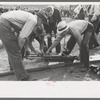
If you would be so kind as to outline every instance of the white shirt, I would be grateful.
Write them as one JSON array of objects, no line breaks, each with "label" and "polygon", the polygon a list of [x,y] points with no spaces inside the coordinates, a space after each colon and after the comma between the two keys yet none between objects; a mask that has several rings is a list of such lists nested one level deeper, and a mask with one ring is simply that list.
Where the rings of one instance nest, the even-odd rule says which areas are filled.
[{"label": "white shirt", "polygon": [[16,11],[9,11],[5,13],[2,14],[1,17],[8,20],[9,21],[13,24],[14,24],[21,28],[20,35],[19,33],[20,37],[24,38],[29,36],[33,30],[35,26],[37,23],[37,16],[25,11],[17,10],[18,11],[14,10]]},{"label": "white shirt", "polygon": [[92,14],[97,16],[100,15],[100,5],[91,5],[91,7],[89,11],[89,14]]},{"label": "white shirt", "polygon": [[99,14],[100,16],[100,5],[94,5],[94,15],[98,16]]},{"label": "white shirt", "polygon": [[82,34],[87,28],[88,27],[88,23],[90,23],[90,22],[83,20],[77,20],[73,21],[67,24],[67,29],[71,29],[67,32],[69,33],[65,32],[67,33],[63,35],[63,33],[60,34],[60,36],[64,36],[63,37],[67,35],[68,34],[70,34],[74,36],[79,45],[81,44],[82,38],[83,40]]},{"label": "white shirt", "polygon": [[84,20],[77,20],[73,21],[67,24],[67,27],[71,29],[73,32],[73,33],[78,34],[82,34],[86,29],[89,22]]},{"label": "white shirt", "polygon": [[75,13],[78,14],[79,14],[80,11],[82,7],[81,5],[78,5],[74,10]]},{"label": "white shirt", "polygon": [[72,32],[70,33],[75,37],[77,42],[78,42],[79,45],[81,45],[81,41],[83,40],[82,34],[87,28],[89,22],[88,22],[84,20],[78,20],[74,21],[68,24],[68,29],[69,27]]},{"label": "white shirt", "polygon": [[62,39],[63,38],[66,36],[68,35],[66,34],[69,34],[73,36],[74,36],[74,37],[79,45],[80,47],[81,45],[81,43],[83,39],[82,34],[86,29],[87,29],[88,25],[89,22],[84,20],[76,20],[74,21],[73,21],[69,23],[68,23],[67,27],[68,26],[66,30],[60,34],[57,35],[57,37],[53,43],[50,47],[47,52],[48,52],[54,48]]}]

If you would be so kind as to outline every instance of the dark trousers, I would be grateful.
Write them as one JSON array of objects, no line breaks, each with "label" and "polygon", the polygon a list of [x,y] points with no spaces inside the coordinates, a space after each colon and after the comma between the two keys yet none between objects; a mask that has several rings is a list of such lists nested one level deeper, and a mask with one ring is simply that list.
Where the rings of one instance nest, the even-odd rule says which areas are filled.
[{"label": "dark trousers", "polygon": [[[57,55],[59,52],[60,54],[61,48],[60,42],[56,47],[56,51]],[[48,38],[48,49],[52,44],[52,38]]]},{"label": "dark trousers", "polygon": [[[52,32],[53,31],[56,36],[56,32],[57,34],[57,28],[53,25],[51,23],[49,33],[52,37]],[[57,54],[61,52],[61,44],[59,43],[56,47],[56,52]],[[52,38],[51,36],[49,39],[48,37],[48,49],[52,44]],[[55,35],[55,39],[56,37]]]},{"label": "dark trousers", "polygon": [[4,45],[7,52],[10,63],[13,68],[15,74],[17,78],[17,80],[20,80],[28,77],[28,75],[23,65],[22,60],[21,52],[20,47],[19,47],[17,38],[14,33],[14,32],[11,31],[11,27],[13,27],[9,24],[11,23],[7,21],[8,20],[2,19],[0,17],[0,38],[2,41]]},{"label": "dark trousers", "polygon": [[94,28],[92,24],[88,24],[88,26],[86,30],[85,31],[84,33],[83,31],[83,36],[84,34],[83,39],[81,43],[80,50],[80,59],[81,63],[83,63],[85,67],[89,68],[89,43],[91,35],[94,33]]},{"label": "dark trousers", "polygon": [[76,39],[73,37],[75,36],[71,36],[67,43],[67,49],[66,47],[67,51],[66,53],[67,53],[68,56],[70,54],[74,47],[76,43]]},{"label": "dark trousers", "polygon": [[[67,49],[66,47],[67,51],[68,56],[69,55],[73,49],[76,43],[76,38],[75,40],[74,36],[71,36],[67,43]],[[90,38],[89,45],[89,49],[90,49],[94,46],[92,45],[98,46],[99,45],[95,35],[95,33],[93,33]]]},{"label": "dark trousers", "polygon": [[100,24],[100,16],[97,17],[97,20],[96,20],[92,22],[91,21],[91,17],[92,19],[93,15],[89,15],[89,20],[94,26],[94,32],[96,33],[92,34],[92,35],[90,39],[89,46],[90,50],[91,49],[94,47],[99,46],[99,44],[97,38],[99,32]]}]

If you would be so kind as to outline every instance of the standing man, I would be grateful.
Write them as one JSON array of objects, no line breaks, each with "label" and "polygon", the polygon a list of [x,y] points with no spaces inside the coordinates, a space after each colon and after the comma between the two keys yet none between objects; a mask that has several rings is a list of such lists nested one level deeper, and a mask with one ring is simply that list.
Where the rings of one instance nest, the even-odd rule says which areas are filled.
[{"label": "standing man", "polygon": [[[76,43],[77,42],[80,48],[80,59],[82,64],[84,64],[84,65],[88,70],[89,66],[89,50],[88,46],[89,42],[91,36],[94,31],[94,28],[92,24],[91,23],[84,20],[77,20],[75,21],[70,22],[67,26],[67,23],[65,21],[61,21],[58,25],[57,27],[58,31],[57,33],[58,35],[57,37],[51,46],[47,51],[46,54],[50,54],[49,53],[62,39],[63,38],[67,35],[69,34],[73,36],[74,38],[75,43],[74,46]],[[82,36],[83,34],[83,38]]]},{"label": "standing man", "polygon": [[78,5],[74,10],[75,14],[76,14],[75,18],[77,19],[81,19],[84,20],[85,18],[85,13],[84,9],[82,5]]},{"label": "standing man", "polygon": [[[30,13],[25,11],[18,10],[16,11],[9,11],[5,13],[3,13],[0,17],[0,38],[2,41],[4,45],[7,52],[10,63],[13,68],[14,72],[16,76],[17,80],[21,81],[26,80],[30,80],[30,78],[27,72],[26,72],[22,62],[21,50],[27,38],[35,28],[37,26],[47,22],[47,17],[43,11],[41,11],[36,15],[34,15]],[[19,34],[18,37],[14,34],[16,33]]]},{"label": "standing man", "polygon": [[99,33],[100,25],[100,5],[90,5],[88,9],[88,14],[89,20],[94,26],[94,30],[95,32],[91,37],[89,45],[90,49],[94,48],[98,46],[99,46],[99,41],[98,43],[97,37]]},{"label": "standing man", "polygon": [[[57,25],[61,20],[61,18],[59,10],[54,8],[53,6],[47,6],[45,9],[45,11],[48,17],[48,25],[44,25],[44,27],[48,35],[47,34],[48,40],[48,48],[51,46],[52,42],[52,33],[53,31],[56,38],[57,29]],[[56,47],[56,53],[59,54],[61,50],[61,47],[60,42]]]}]

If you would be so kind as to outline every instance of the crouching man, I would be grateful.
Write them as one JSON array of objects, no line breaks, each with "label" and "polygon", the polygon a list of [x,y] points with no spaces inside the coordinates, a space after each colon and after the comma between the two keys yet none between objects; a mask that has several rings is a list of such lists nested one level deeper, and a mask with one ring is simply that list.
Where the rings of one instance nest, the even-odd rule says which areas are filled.
[{"label": "crouching man", "polygon": [[[40,55],[44,54],[46,52],[45,49],[47,48],[46,45],[45,41],[44,40],[44,36],[46,35],[44,29],[43,25],[38,25],[40,26],[36,26],[32,32],[27,39],[27,40],[21,52],[22,52],[22,58],[25,58],[23,57],[27,58],[29,54],[30,54],[29,49],[33,52],[39,56]],[[35,38],[39,43],[40,46],[38,47],[40,47],[39,50],[39,51],[35,49],[36,48],[32,45],[32,41],[33,43]]]},{"label": "crouching man", "polygon": [[50,54],[49,53],[62,39],[63,38],[67,35],[69,34],[73,36],[74,37],[72,41],[76,42],[73,44],[75,45],[76,43],[77,42],[80,48],[80,58],[81,62],[87,70],[89,67],[89,46],[88,48],[89,41],[91,36],[94,31],[94,28],[92,24],[91,23],[84,20],[76,20],[74,21],[73,21],[68,24],[64,21],[59,22],[57,26],[57,37],[51,46],[47,51],[46,54]]}]

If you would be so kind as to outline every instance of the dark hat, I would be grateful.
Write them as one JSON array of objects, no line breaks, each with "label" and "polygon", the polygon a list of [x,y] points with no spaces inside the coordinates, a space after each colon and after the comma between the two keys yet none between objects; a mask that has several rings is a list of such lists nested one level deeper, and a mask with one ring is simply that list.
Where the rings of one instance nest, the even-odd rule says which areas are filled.
[{"label": "dark hat", "polygon": [[41,11],[38,12],[37,15],[39,17],[45,22],[43,23],[47,23],[47,20],[48,18],[45,12],[41,10]]}]

